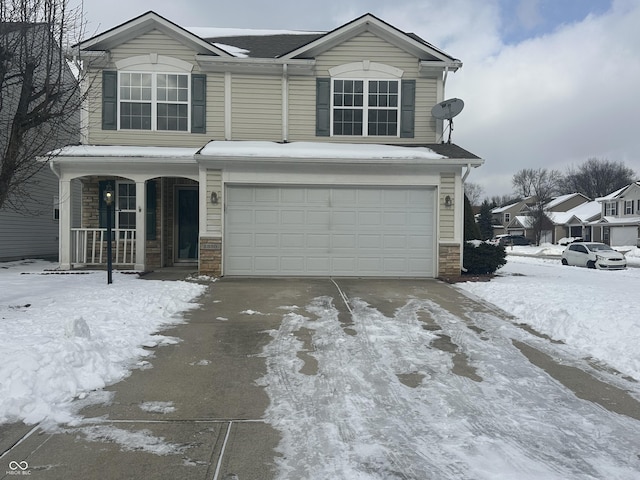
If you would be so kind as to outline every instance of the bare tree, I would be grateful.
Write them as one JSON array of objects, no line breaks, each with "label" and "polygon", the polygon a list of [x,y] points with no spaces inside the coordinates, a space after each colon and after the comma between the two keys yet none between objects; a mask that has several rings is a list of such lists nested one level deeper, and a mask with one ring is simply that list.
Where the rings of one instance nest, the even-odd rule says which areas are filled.
[{"label": "bare tree", "polygon": [[545,206],[558,192],[559,186],[562,176],[560,172],[556,170],[548,170],[544,168],[538,169],[522,169],[515,174],[512,179],[512,183],[516,193],[524,197],[535,197],[535,203],[530,209],[531,225],[535,238],[535,243],[539,245],[542,232],[552,227],[552,223],[545,211]]},{"label": "bare tree", "polygon": [[545,168],[539,168],[537,169],[523,169],[517,172],[512,178],[512,184],[516,194],[524,198],[534,196],[538,197],[541,201],[546,202],[552,198],[558,191],[560,182],[562,177],[561,173],[557,170],[548,170]]},{"label": "bare tree", "polygon": [[466,196],[467,196],[469,201],[472,206],[477,206],[481,204],[481,198],[485,190],[478,184],[471,182],[464,182],[464,191]]},{"label": "bare tree", "polygon": [[79,138],[79,111],[82,101],[78,79],[72,73],[65,59],[63,49],[81,36],[83,25],[79,10],[70,10],[67,0],[1,0],[0,10],[0,208],[7,206],[19,210],[30,193],[34,176],[46,166],[46,162],[37,162],[36,157]]},{"label": "bare tree", "polygon": [[561,182],[560,186],[562,193],[581,193],[591,199],[605,196],[631,183],[637,179],[636,174],[632,169],[625,166],[623,162],[614,162],[606,159],[588,158],[581,166],[568,168],[566,173]]}]

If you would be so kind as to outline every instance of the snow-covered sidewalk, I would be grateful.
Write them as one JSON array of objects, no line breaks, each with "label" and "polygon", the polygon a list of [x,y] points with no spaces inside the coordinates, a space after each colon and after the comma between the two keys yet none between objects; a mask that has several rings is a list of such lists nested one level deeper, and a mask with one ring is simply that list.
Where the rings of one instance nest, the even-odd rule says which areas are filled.
[{"label": "snow-covered sidewalk", "polygon": [[180,341],[157,333],[169,325],[181,322],[181,313],[198,306],[192,301],[204,291],[204,286],[187,282],[167,282],[142,280],[135,275],[114,273],[114,283],[107,286],[105,271],[68,274],[45,274],[44,270],[55,265],[40,261],[0,263],[0,423],[20,421],[31,424],[48,419],[55,422],[67,422],[73,419],[71,403],[74,398],[82,397],[88,392],[116,382],[126,377],[132,368],[144,367],[149,351],[143,348]]}]

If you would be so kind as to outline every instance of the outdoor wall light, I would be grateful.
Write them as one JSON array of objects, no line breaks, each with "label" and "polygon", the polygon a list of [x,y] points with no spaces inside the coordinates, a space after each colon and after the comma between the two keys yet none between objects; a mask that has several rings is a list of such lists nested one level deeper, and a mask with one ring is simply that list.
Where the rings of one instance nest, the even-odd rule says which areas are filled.
[{"label": "outdoor wall light", "polygon": [[210,198],[212,204],[217,205],[219,200],[218,199],[218,195],[216,192],[212,192]]},{"label": "outdoor wall light", "polygon": [[114,196],[114,192],[113,188],[111,184],[107,184],[107,185],[104,190],[103,195],[103,199],[105,203],[109,206],[112,205]]},{"label": "outdoor wall light", "polygon": [[447,195],[444,200],[445,206],[448,208],[452,206],[452,198],[448,195]]}]

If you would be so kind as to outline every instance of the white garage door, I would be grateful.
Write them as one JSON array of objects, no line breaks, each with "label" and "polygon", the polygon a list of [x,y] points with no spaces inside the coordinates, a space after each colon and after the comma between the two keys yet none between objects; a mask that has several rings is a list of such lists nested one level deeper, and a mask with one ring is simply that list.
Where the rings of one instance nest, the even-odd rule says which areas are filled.
[{"label": "white garage door", "polygon": [[435,190],[425,188],[303,187],[260,186],[227,186],[224,252],[224,270],[226,275],[335,276],[411,276],[434,277],[434,258]]}]

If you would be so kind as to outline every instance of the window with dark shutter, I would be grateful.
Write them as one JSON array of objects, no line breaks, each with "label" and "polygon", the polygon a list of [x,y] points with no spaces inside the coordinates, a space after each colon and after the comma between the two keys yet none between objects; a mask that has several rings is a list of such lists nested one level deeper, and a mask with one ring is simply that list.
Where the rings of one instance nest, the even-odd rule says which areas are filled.
[{"label": "window with dark shutter", "polygon": [[117,72],[113,71],[103,71],[102,100],[102,130],[117,130]]}]

